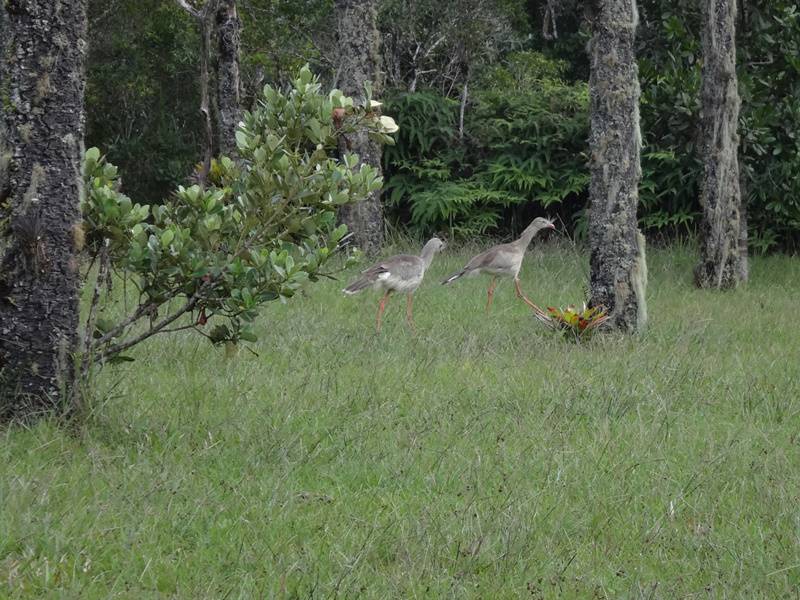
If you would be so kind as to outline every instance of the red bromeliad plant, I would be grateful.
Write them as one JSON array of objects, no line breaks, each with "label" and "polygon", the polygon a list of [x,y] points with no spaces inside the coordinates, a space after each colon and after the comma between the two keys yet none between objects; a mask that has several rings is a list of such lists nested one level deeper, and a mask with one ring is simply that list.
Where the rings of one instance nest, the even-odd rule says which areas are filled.
[{"label": "red bromeliad plant", "polygon": [[579,311],[574,305],[570,305],[563,309],[559,308],[548,307],[546,312],[536,306],[534,313],[537,319],[555,331],[560,331],[566,334],[571,334],[577,342],[588,339],[598,327],[608,320],[609,316],[604,307],[588,307],[585,303]]}]

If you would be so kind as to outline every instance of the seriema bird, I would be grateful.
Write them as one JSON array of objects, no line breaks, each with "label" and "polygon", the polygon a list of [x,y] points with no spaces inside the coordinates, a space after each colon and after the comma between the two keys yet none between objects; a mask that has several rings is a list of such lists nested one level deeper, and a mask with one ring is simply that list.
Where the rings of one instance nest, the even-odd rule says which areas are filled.
[{"label": "seriema bird", "polygon": [[521,299],[534,309],[538,309],[522,292],[520,287],[519,274],[526,249],[535,235],[543,229],[555,229],[553,223],[547,219],[538,217],[525,229],[519,239],[513,242],[494,246],[484,252],[473,257],[462,270],[454,274],[441,283],[447,285],[464,276],[472,276],[482,273],[492,274],[492,278],[487,293],[486,312],[490,310],[497,281],[497,277],[513,277],[517,297]]},{"label": "seriema bird", "polygon": [[384,292],[378,307],[376,326],[376,332],[381,332],[382,316],[390,295],[394,292],[407,294],[407,320],[410,327],[414,330],[413,315],[413,294],[422,282],[425,273],[437,252],[444,248],[445,244],[442,240],[434,237],[426,243],[419,256],[409,255],[396,255],[370,267],[362,272],[362,276],[342,290],[345,294],[352,295],[370,287]]}]

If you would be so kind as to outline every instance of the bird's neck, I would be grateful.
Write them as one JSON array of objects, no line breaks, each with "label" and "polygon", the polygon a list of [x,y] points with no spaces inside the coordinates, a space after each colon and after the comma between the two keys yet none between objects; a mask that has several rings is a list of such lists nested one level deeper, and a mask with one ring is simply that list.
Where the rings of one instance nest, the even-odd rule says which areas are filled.
[{"label": "bird's neck", "polygon": [[518,246],[525,248],[529,245],[532,239],[538,231],[538,227],[530,226],[525,229],[520,237],[514,243]]},{"label": "bird's neck", "polygon": [[426,269],[430,266],[436,252],[432,244],[426,244],[423,248],[420,257],[423,261]]}]

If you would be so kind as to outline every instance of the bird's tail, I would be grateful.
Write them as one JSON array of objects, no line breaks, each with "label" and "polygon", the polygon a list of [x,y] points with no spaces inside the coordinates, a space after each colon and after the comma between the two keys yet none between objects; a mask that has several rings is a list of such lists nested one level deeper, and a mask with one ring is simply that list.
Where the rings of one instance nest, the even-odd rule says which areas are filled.
[{"label": "bird's tail", "polygon": [[367,277],[363,277],[353,282],[342,290],[342,292],[348,295],[352,295],[357,293],[371,286],[373,282],[366,278]]},{"label": "bird's tail", "polygon": [[462,269],[462,270],[452,275],[443,281],[442,280],[442,285],[447,285],[451,283],[457,279],[461,277],[466,273],[466,269]]}]

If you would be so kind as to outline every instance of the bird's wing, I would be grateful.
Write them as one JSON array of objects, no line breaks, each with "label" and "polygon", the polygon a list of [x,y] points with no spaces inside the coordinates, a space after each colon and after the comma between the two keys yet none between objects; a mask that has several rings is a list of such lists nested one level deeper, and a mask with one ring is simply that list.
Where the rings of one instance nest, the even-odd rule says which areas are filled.
[{"label": "bird's wing", "polygon": [[418,275],[424,268],[424,263],[420,257],[412,255],[395,255],[362,271],[362,275],[367,278],[376,279],[387,273],[391,273],[391,275],[405,278]]},{"label": "bird's wing", "polygon": [[381,263],[382,268],[393,276],[403,279],[411,279],[419,276],[424,273],[424,263],[420,257],[412,255],[398,255],[392,257]]},{"label": "bird's wing", "polygon": [[388,270],[385,265],[385,263],[378,263],[361,272],[364,278],[373,280],[383,273],[386,273]]},{"label": "bird's wing", "polygon": [[506,248],[509,244],[503,244],[494,246],[480,254],[473,257],[465,267],[465,271],[502,266],[501,263],[505,263],[505,258],[508,253]]}]

